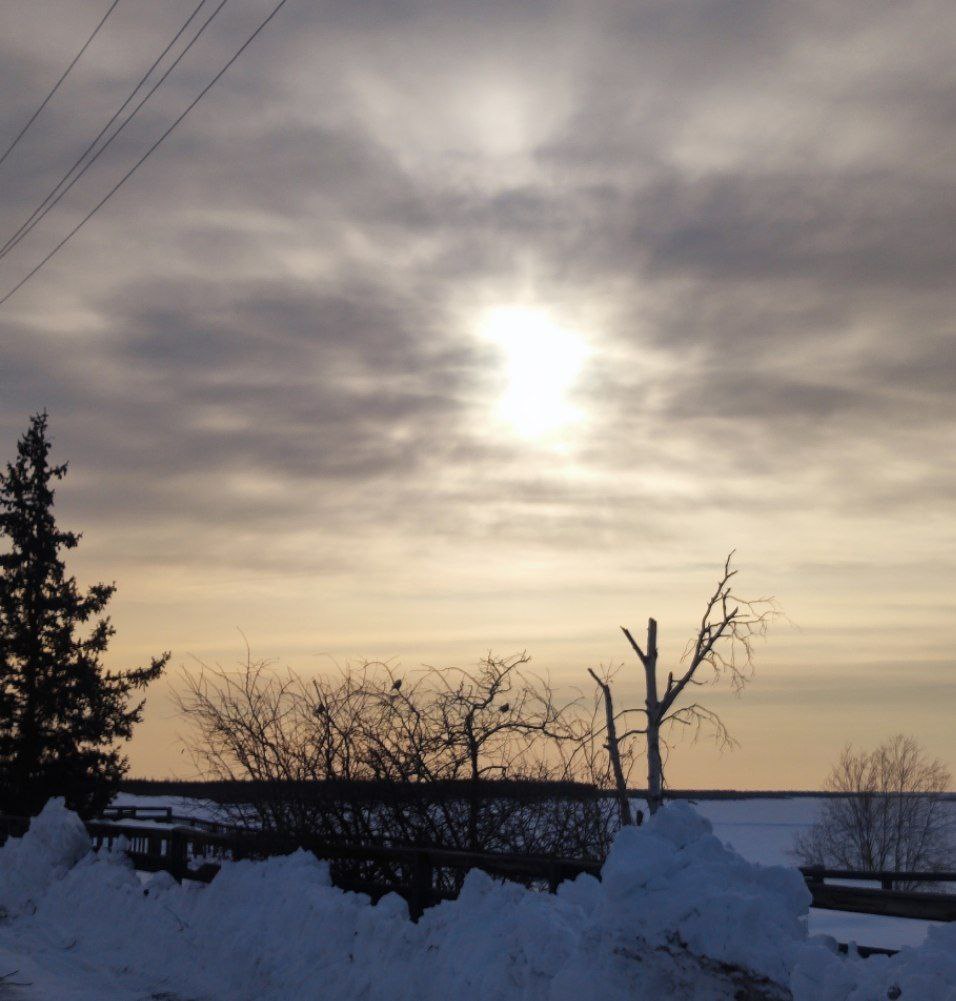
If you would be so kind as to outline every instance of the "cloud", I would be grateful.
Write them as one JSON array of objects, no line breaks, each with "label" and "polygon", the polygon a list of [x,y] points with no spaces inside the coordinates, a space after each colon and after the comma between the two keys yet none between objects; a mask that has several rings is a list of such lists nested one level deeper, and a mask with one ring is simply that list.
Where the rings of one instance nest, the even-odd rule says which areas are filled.
[{"label": "cloud", "polygon": [[[833,514],[938,508],[954,494],[946,444],[952,430],[955,211],[946,148],[954,133],[951,71],[940,37],[953,16],[946,5],[915,3],[877,13],[864,5],[669,4],[521,5],[405,4],[290,6],[124,191],[0,314],[2,429],[8,452],[29,411],[46,405],[74,470],[77,512],[106,524],[147,518],[160,538],[174,526],[196,541],[176,558],[203,563],[205,538],[241,533],[249,542],[321,529],[331,540],[393,528],[422,543],[463,533],[508,545],[617,546],[639,526],[642,539],[677,532],[673,520],[710,505],[749,518],[814,508]],[[494,356],[471,334],[474,306],[526,296],[573,316],[594,316],[592,360],[578,393],[590,421],[561,456],[513,441],[493,426]],[[15,225],[188,11],[126,10],[3,173],[2,222]],[[173,77],[169,93],[1,271],[13,281],[166,122],[255,21],[258,6],[241,3]],[[35,16],[1,43],[5,135],[22,119],[96,4],[64,4],[64,20]],[[901,24],[925,56],[896,43]]]}]

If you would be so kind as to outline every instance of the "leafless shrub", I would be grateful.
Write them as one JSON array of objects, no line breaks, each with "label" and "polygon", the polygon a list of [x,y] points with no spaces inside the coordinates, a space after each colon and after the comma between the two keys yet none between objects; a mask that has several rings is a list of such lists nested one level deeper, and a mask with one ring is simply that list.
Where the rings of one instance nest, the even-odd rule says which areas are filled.
[{"label": "leafless shrub", "polygon": [[559,702],[548,679],[530,672],[526,653],[505,659],[488,654],[474,670],[425,668],[405,673],[385,663],[361,663],[312,680],[252,658],[249,652],[236,670],[200,664],[197,672],[183,672],[178,705],[193,729],[187,743],[203,774],[215,780],[248,782],[248,802],[229,807],[235,822],[265,831],[323,841],[433,845],[459,848],[602,857],[614,831],[613,807],[594,790],[572,781],[586,773],[591,756],[583,749],[590,738],[587,708],[577,699]]},{"label": "leafless shrub", "polygon": [[[951,782],[951,772],[938,760],[930,760],[914,738],[896,734],[872,751],[856,751],[848,745],[826,781],[826,790],[839,796],[826,800],[819,821],[795,839],[794,853],[804,865],[873,871],[939,871],[955,867],[953,817],[944,795]],[[901,881],[897,886],[907,888],[911,885]]]}]

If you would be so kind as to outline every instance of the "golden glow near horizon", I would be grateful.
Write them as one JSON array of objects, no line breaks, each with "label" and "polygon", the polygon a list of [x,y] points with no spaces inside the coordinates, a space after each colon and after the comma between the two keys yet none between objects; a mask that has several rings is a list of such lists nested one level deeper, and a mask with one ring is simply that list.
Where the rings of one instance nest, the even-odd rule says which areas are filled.
[{"label": "golden glow near horizon", "polygon": [[[11,460],[30,413],[49,410],[54,461],[71,464],[55,495],[58,524],[84,534],[66,566],[84,584],[117,581],[108,666],[125,671],[165,649],[188,672],[198,659],[230,665],[252,652],[310,677],[350,661],[469,666],[486,654],[529,653],[565,694],[594,694],[587,667],[618,666],[616,701],[640,705],[642,673],[619,627],[657,618],[663,662],[675,672],[728,550],[737,547],[742,595],[774,594],[786,614],[759,649],[755,680],[739,700],[723,684],[697,692],[741,744],[732,755],[688,734],[667,763],[674,787],[817,787],[846,742],[869,748],[901,730],[956,767],[954,616],[956,549],[952,319],[956,312],[949,160],[940,154],[956,133],[939,108],[939,83],[951,70],[956,7],[791,5],[793,16],[751,18],[743,49],[734,7],[608,4],[486,4],[338,5],[317,19],[308,4],[289,5],[144,173],[0,311],[0,464]],[[31,216],[47,172],[87,142],[86,130],[177,25],[176,4],[134,4],[116,20],[2,167],[0,209],[10,227]],[[36,106],[37,88],[88,29],[90,3],[0,4],[7,132],[12,137]],[[177,666],[149,691],[143,723],[125,749],[138,776],[195,775],[178,742]],[[17,281],[96,199],[80,190],[9,261],[8,280]]]},{"label": "golden glow near horizon", "polygon": [[590,353],[586,340],[578,333],[561,325],[544,309],[520,306],[499,306],[486,311],[478,324],[481,336],[495,344],[503,353],[506,378],[505,389],[497,404],[498,415],[518,435],[527,439],[543,439],[582,420],[582,413],[573,403],[571,394]]}]

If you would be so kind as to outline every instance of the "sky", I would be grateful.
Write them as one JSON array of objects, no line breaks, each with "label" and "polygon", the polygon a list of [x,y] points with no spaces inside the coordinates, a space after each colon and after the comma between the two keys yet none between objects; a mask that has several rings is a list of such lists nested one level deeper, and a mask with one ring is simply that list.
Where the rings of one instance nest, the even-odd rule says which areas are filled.
[{"label": "sky", "polygon": [[[956,419],[956,142],[956,7],[945,1],[890,4],[708,0],[525,2],[291,0],[182,124],[73,240],[0,309],[0,458],[10,459],[32,412],[48,409],[56,459],[71,462],[56,498],[60,525],[84,534],[68,565],[82,583],[116,581],[110,666],[129,667],[171,649],[170,675],[151,689],[143,725],[127,749],[136,776],[193,776],[171,693],[198,661],[232,664],[251,651],[306,674],[364,658],[467,667],[486,653],[528,652],[563,690],[588,689],[587,667],[616,664],[619,702],[640,702],[642,674],[618,628],[659,619],[664,663],[675,665],[732,548],[743,596],[774,595],[785,614],[757,650],[755,679],[738,699],[720,685],[701,691],[741,744],[732,754],[684,739],[672,749],[667,779],[680,787],[817,788],[845,743],[868,747],[902,730],[955,769]],[[5,242],[105,123],[195,6],[194,0],[122,0],[82,59],[0,169],[0,224]],[[213,76],[272,7],[272,0],[231,0],[120,138],[33,232],[0,261],[0,295],[17,283],[101,198]],[[0,147],[13,139],[107,9],[105,0],[20,0],[0,5]]]}]

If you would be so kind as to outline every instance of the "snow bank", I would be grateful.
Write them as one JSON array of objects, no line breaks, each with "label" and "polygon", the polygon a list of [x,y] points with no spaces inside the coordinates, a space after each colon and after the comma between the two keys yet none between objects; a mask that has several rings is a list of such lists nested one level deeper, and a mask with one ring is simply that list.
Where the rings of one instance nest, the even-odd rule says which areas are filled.
[{"label": "snow bank", "polygon": [[646,826],[621,830],[603,867],[603,906],[598,920],[606,930],[625,929],[658,948],[679,945],[700,956],[746,968],[777,982],[786,982],[792,949],[806,939],[805,917],[812,899],[803,879],[796,870],[780,867],[762,867],[747,862],[713,836],[710,823],[685,803],[674,802]]},{"label": "snow bank", "polygon": [[10,838],[0,850],[0,917],[10,917],[34,909],[36,902],[50,885],[65,875],[77,861],[90,852],[90,841],[84,826],[77,816],[66,809],[62,799],[53,799],[48,802],[40,814],[34,818],[25,837],[18,839]]},{"label": "snow bank", "polygon": [[929,928],[926,941],[920,946],[905,948],[892,957],[872,956],[866,959],[837,957],[818,940],[813,940],[802,952],[791,975],[794,1001],[870,1001],[886,999],[905,1001],[956,1001],[956,924]]},{"label": "snow bank", "polygon": [[[304,852],[260,862],[228,863],[210,886],[180,885],[161,873],[144,885],[120,852],[89,853],[81,825],[59,805],[48,806],[24,839],[0,848],[0,902],[12,916],[19,948],[56,953],[48,961],[62,967],[65,953],[80,971],[92,968],[109,983],[112,997],[167,993],[219,1001],[319,1001],[445,1001],[448,997],[486,1001],[565,1001],[681,998],[699,1001],[797,999],[801,1001],[862,1001],[899,984],[905,1001],[952,997],[926,987],[927,968],[916,952],[893,960],[843,960],[819,941],[807,942],[804,918],[811,899],[798,872],[750,865],[714,837],[709,824],[686,804],[674,803],[643,827],[620,833],[599,880],[584,875],[550,895],[496,882],[478,871],[469,874],[459,898],[428,910],[418,924],[411,924],[404,901],[393,895],[373,906],[361,895],[342,892],[331,885],[327,865]],[[952,965],[952,940],[935,934],[931,946]]]}]

